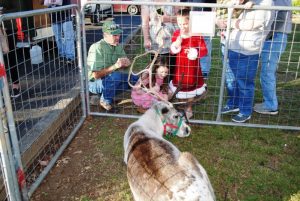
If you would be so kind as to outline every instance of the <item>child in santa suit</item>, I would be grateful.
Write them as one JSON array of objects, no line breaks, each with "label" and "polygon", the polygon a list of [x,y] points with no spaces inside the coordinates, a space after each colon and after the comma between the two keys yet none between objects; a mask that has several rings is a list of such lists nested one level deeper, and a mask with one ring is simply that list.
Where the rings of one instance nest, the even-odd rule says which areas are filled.
[{"label": "child in santa suit", "polygon": [[200,96],[206,92],[206,85],[204,81],[199,60],[201,58],[207,55],[207,49],[204,40],[202,36],[190,36],[189,27],[189,14],[190,10],[186,8],[179,10],[176,16],[179,29],[175,31],[172,37],[172,43],[170,48],[171,54],[176,54],[176,59],[175,74],[169,85],[172,91],[175,92],[178,86],[180,90],[175,97],[181,101],[186,101],[187,103],[185,110],[188,118],[191,118],[193,115],[192,108],[192,104],[196,96]]}]

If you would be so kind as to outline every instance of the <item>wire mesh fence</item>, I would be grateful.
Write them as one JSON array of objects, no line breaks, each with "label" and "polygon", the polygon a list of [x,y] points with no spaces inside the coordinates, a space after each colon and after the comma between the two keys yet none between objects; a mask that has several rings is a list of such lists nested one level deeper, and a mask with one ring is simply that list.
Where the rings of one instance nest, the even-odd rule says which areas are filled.
[{"label": "wire mesh fence", "polygon": [[[9,129],[10,137],[12,141],[12,149],[22,155],[19,162],[24,169],[20,173],[17,169],[14,174],[18,174],[20,187],[24,186],[28,188],[23,199],[29,196],[39,184],[45,176],[47,171],[52,167],[60,154],[73,137],[76,131],[82,123],[85,115],[83,110],[84,104],[82,92],[82,81],[80,75],[82,64],[81,55],[81,51],[75,51],[81,49],[79,27],[80,17],[75,5],[62,8],[47,9],[16,13],[2,15],[2,25],[1,29],[7,39],[9,51],[3,53],[3,58],[0,63],[5,66],[7,82],[4,82],[4,89],[6,88],[9,93],[7,96],[11,105],[13,119],[9,123],[12,129]],[[19,179],[24,177],[23,182]]]},{"label": "wire mesh fence", "polygon": [[[205,36],[206,47],[210,47],[210,58],[204,57],[200,59],[203,77],[198,76],[197,79],[204,79],[208,89],[206,97],[193,103],[193,116],[191,121],[195,123],[202,123],[257,127],[298,129],[300,112],[297,106],[297,101],[299,97],[299,86],[298,82],[299,76],[299,51],[298,47],[299,41],[299,16],[287,14],[284,19],[278,19],[273,21],[277,16],[279,12],[285,12],[291,13],[295,7],[270,7],[263,5],[256,5],[250,10],[245,10],[243,6],[230,5],[226,4],[206,4],[139,2],[123,2],[123,6],[134,5],[138,7],[138,12],[133,15],[124,10],[123,11],[114,13],[113,18],[108,17],[104,19],[97,25],[89,23],[88,19],[85,20],[84,33],[86,38],[87,62],[87,69],[93,63],[93,59],[89,60],[89,56],[95,53],[90,49],[91,44],[98,42],[102,39],[102,30],[104,21],[114,20],[121,27],[123,31],[120,37],[120,42],[123,46],[127,56],[132,61],[137,56],[142,54],[148,51],[144,48],[147,32],[144,30],[152,26],[152,22],[157,26],[152,19],[154,11],[159,17],[169,15],[174,17],[179,9],[186,7],[193,11],[205,10],[209,9],[216,13],[216,22],[221,21],[233,27],[228,29],[216,25],[213,37]],[[226,18],[234,6],[233,15],[238,16],[236,12],[241,16],[239,20],[244,20],[245,25],[254,19],[249,18],[249,13],[268,13],[273,16],[263,24],[261,28],[257,29],[258,39],[261,40],[268,37],[268,42],[272,49],[264,50],[264,60],[261,56],[261,51],[263,47],[263,42],[256,46],[257,50],[255,54],[260,55],[255,60],[256,64],[254,76],[251,82],[253,94],[255,93],[251,105],[250,112],[251,119],[244,123],[236,123],[231,120],[239,113],[227,113],[223,111],[229,98],[235,99],[239,98],[241,103],[252,97],[246,96],[244,97],[235,95],[229,96],[227,87],[228,81],[226,79],[228,67],[223,60],[224,56],[234,62],[232,55],[232,51],[244,53],[243,55],[252,55],[241,50],[248,47],[233,47],[233,43],[237,40],[238,36],[229,36],[234,34],[234,23],[236,23],[236,19]],[[138,111],[139,107],[132,103],[131,88],[122,93],[118,93],[112,103],[113,110],[108,111],[99,105],[99,100],[104,96],[100,93],[97,95],[90,93],[90,111],[96,115],[120,115],[126,117],[140,115]],[[266,114],[255,112],[252,106],[265,101],[263,91],[274,90],[270,88],[265,89],[270,83],[265,80],[261,81],[262,73],[266,74],[270,67],[270,74],[275,69],[276,73],[274,73],[278,103],[278,108],[273,108],[274,112],[264,111]],[[270,26],[273,22],[276,24],[284,23],[291,24],[291,28],[285,26],[283,32],[287,34],[286,48],[280,47],[282,40],[275,37],[277,35],[266,35],[266,33],[274,33],[274,26]],[[152,60],[154,55],[147,55],[136,60],[133,67],[133,71],[136,72],[146,68]],[[173,61],[170,61],[169,70],[171,77],[176,76],[175,72],[177,68]],[[199,21],[195,22],[195,17],[192,26],[199,27],[208,25],[205,21]],[[241,77],[234,83],[236,88],[239,82],[245,82],[250,79],[246,77]],[[254,39],[244,39],[240,43],[253,43],[249,46],[255,46]],[[237,63],[236,68],[243,64],[241,58],[237,58],[235,63]],[[179,29],[176,20],[171,22],[176,29]],[[280,57],[277,65],[274,59],[274,53],[276,57]],[[165,14],[159,14],[157,10],[164,10]],[[227,30],[229,30],[228,38],[224,40]],[[171,54],[170,59],[177,56]],[[190,65],[186,62],[187,70]],[[165,26],[166,23],[162,23],[161,27]],[[156,38],[160,37],[157,31]],[[244,71],[248,77],[249,72]],[[183,109],[188,106],[182,105]],[[242,104],[240,107],[247,107]],[[236,29],[242,33],[241,29]],[[227,53],[231,51],[231,55]]]}]

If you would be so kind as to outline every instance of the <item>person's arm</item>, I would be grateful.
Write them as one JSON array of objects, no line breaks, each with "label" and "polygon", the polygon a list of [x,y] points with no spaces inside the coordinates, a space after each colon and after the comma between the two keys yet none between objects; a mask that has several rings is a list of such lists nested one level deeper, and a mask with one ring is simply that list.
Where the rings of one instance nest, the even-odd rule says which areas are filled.
[{"label": "person's arm", "polygon": [[149,7],[145,5],[142,5],[141,10],[142,27],[143,36],[144,40],[144,46],[146,49],[150,49],[151,47],[150,30],[149,22],[150,20],[150,14]]},{"label": "person's arm", "polygon": [[[93,43],[89,49],[87,61],[87,64],[89,68],[92,73],[93,78],[98,79],[103,77],[122,67],[124,67],[130,65],[130,63],[129,59],[125,57],[125,53],[124,51],[124,55],[122,54],[115,64],[110,66],[105,66],[105,60],[103,50],[101,49],[101,45],[98,43]],[[120,57],[124,56],[123,58]]]},{"label": "person's arm", "polygon": [[109,66],[98,71],[93,71],[93,73],[92,74],[95,79],[99,79],[119,69],[119,68],[123,68],[129,66],[130,64],[130,62],[128,58],[118,58],[117,62],[111,66]]},{"label": "person's arm", "polygon": [[121,67],[116,64],[113,65],[108,67],[100,70],[101,71],[93,71],[92,75],[95,79],[99,79],[111,73],[120,68]]},{"label": "person's arm", "polygon": [[181,47],[182,39],[180,35],[180,31],[178,30],[177,30],[173,33],[172,40],[171,38],[172,43],[170,47],[170,50],[171,54],[176,54],[180,52],[181,51]]},{"label": "person's arm", "polygon": [[248,31],[257,29],[264,26],[265,22],[265,10],[255,10],[251,11],[251,15],[247,15],[250,16],[242,19],[240,18],[232,21],[231,25],[232,28],[237,29],[244,31]]},{"label": "person's arm", "polygon": [[174,16],[170,16],[170,15],[165,14],[161,16],[161,21],[164,23],[176,23],[177,21],[177,19],[175,15]]}]

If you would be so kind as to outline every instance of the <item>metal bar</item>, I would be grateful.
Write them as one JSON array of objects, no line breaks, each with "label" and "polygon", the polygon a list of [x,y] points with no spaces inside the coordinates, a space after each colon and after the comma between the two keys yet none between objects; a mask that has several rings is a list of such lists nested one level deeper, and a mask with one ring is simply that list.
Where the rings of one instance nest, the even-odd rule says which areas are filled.
[{"label": "metal bar", "polygon": [[259,128],[272,129],[276,129],[289,130],[300,131],[300,127],[290,126],[271,125],[251,124],[247,123],[243,123],[225,122],[208,121],[204,120],[189,120],[190,123],[201,124],[217,125],[224,126],[235,126],[242,127]]},{"label": "metal bar", "polygon": [[[184,6],[193,7],[197,7],[216,8],[236,8],[243,9],[246,7],[243,5],[231,5],[223,4],[203,3],[195,3],[175,2],[152,2],[134,1],[89,1],[84,4],[83,3],[83,7],[88,4],[100,4],[98,3],[105,4],[109,4],[116,5],[114,4],[129,5],[133,4],[136,5],[152,5],[163,6],[163,5],[176,7],[177,6],[183,7]],[[253,9],[268,10],[282,10],[286,11],[293,10],[300,11],[300,7],[296,7],[276,6],[267,6],[255,5],[251,8]]]},{"label": "metal bar", "polygon": [[[6,189],[8,194],[7,197],[9,197],[11,201],[12,200],[16,200],[20,201],[21,200],[21,196],[19,190],[18,185],[15,168],[13,164],[13,159],[12,155],[9,141],[7,125],[5,108],[4,107],[2,93],[0,89],[0,111],[1,115],[0,130],[0,154],[3,167],[3,180],[7,189]],[[1,77],[2,81],[4,81],[3,77],[2,79]]]},{"label": "metal bar", "polygon": [[90,115],[90,107],[89,90],[88,84],[89,80],[87,78],[88,74],[87,57],[87,53],[86,46],[87,48],[86,37],[86,32],[84,20],[85,18],[84,10],[84,6],[82,6],[81,10],[80,14],[81,13],[80,17],[81,17],[82,36],[83,46],[83,69],[82,74],[84,82],[84,89],[85,93],[86,107],[87,115]]},{"label": "metal bar", "polygon": [[84,61],[82,55],[82,49],[86,49],[82,47],[81,32],[82,18],[80,12],[80,11],[77,7],[76,12],[76,32],[77,30],[76,39],[77,49],[78,59],[79,75],[80,79],[80,83],[81,87],[80,91],[82,103],[83,116],[86,117],[87,115],[86,94],[85,87],[85,67],[83,64]]},{"label": "metal bar", "polygon": [[[226,72],[228,60],[228,50],[230,34],[230,29],[227,29],[226,31],[226,35],[224,51],[223,65],[222,72],[221,85],[220,90],[220,94],[218,107],[218,111],[216,121],[221,121],[221,111],[223,103],[224,93],[225,88]],[[227,21],[228,27],[231,27],[231,20],[233,12],[233,9],[231,8],[229,9],[228,10],[228,14]]]},{"label": "metal bar", "polygon": [[52,8],[42,9],[37,9],[33,11],[25,11],[12,13],[8,13],[6,14],[0,15],[0,22],[7,19],[13,19],[26,17],[31,16],[46,14],[51,14],[49,13],[57,12],[61,11],[78,7],[78,5],[74,4],[70,5],[62,6]]}]

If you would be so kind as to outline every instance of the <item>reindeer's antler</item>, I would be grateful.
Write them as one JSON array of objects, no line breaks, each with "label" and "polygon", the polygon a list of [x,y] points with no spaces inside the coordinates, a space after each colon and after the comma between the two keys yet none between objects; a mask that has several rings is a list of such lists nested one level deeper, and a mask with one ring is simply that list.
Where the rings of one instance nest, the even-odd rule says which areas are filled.
[{"label": "reindeer's antler", "polygon": [[[152,69],[156,60],[157,60],[160,50],[161,52],[162,47],[160,47],[158,51],[153,50],[145,52],[145,53],[135,56],[129,70],[128,83],[130,87],[135,88],[139,88],[148,93],[156,97],[161,100],[169,103],[169,101],[164,99],[164,97],[161,97],[160,94],[155,91],[152,86]],[[133,70],[134,65],[137,59],[151,53],[154,54],[154,57],[149,66],[142,70],[137,73],[134,73]],[[131,75],[135,75],[136,76],[141,75],[146,72],[149,76],[149,88],[146,86],[141,82],[137,85],[135,85],[135,86],[130,83],[130,77]]]},{"label": "reindeer's antler", "polygon": [[[159,44],[160,45],[158,51],[152,50],[146,52],[142,54],[135,56],[129,70],[128,83],[130,87],[135,88],[139,88],[157,98],[162,101],[166,102],[168,104],[173,106],[173,104],[169,101],[164,99],[164,97],[160,97],[162,96],[154,90],[152,86],[152,69],[157,58],[159,54],[164,46],[164,41],[162,37],[161,40]],[[137,59],[151,53],[154,54],[154,57],[149,66],[142,70],[137,73],[134,73],[133,70],[134,65]],[[149,76],[149,88],[146,86],[141,82],[137,85],[135,85],[135,86],[130,83],[130,77],[131,75],[135,75],[136,76],[141,75],[146,72]],[[181,87],[181,82],[183,78],[184,75],[182,73],[182,77],[179,86],[176,90],[174,94],[172,96],[171,100],[173,100],[177,93],[180,91]],[[157,34],[157,37],[159,37],[159,33],[162,32],[166,32],[164,28],[163,30],[163,25]],[[169,32],[168,34],[171,36]]]},{"label": "reindeer's antler", "polygon": [[184,75],[184,73],[182,73],[181,78],[179,82],[178,86],[172,96],[169,101],[172,102],[175,98],[177,93],[181,90],[182,86],[182,82]]}]

